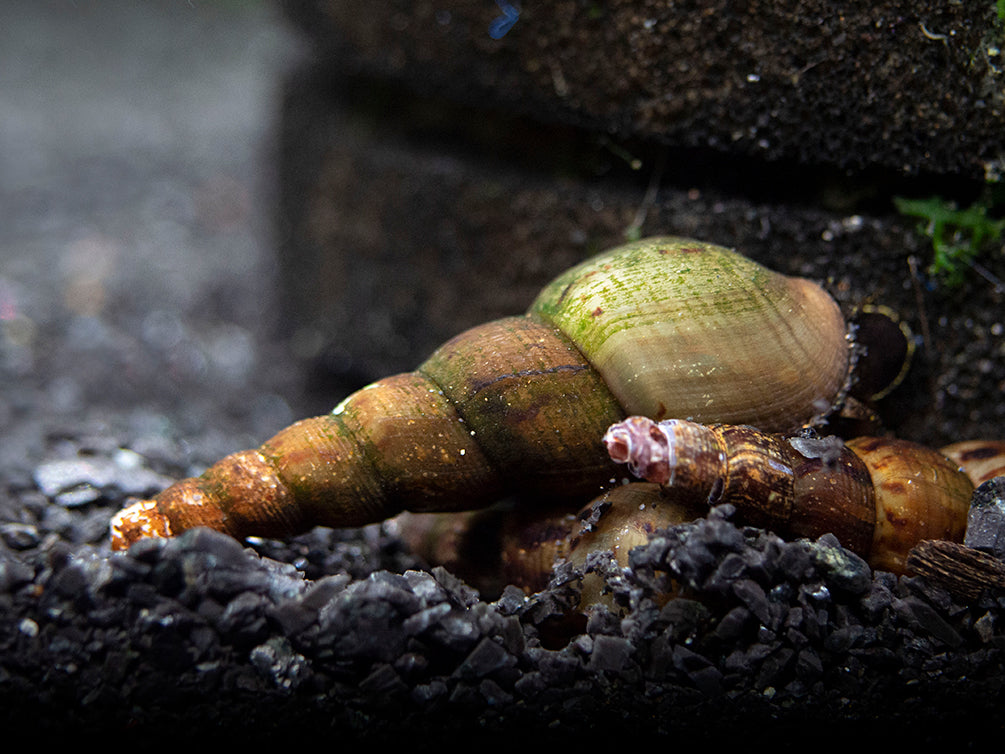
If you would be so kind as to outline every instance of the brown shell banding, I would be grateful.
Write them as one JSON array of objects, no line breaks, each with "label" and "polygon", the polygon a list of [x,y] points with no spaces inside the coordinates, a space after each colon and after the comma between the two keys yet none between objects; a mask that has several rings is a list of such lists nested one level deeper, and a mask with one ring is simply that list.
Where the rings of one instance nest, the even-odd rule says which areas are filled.
[{"label": "brown shell banding", "polygon": [[383,379],[351,395],[330,414],[297,422],[256,449],[224,458],[196,479],[186,480],[114,517],[111,545],[120,550],[139,537],[209,526],[236,536],[286,536],[316,525],[355,526],[383,519],[403,511],[454,511],[486,506],[511,490],[527,498],[580,503],[600,490],[615,470],[597,438],[629,411],[755,424],[765,428],[791,428],[810,422],[842,400],[852,364],[846,326],[836,303],[813,282],[777,274],[729,250],[686,239],[659,237],[621,246],[578,266],[546,287],[525,316],[505,318],[467,331],[442,346],[414,372]]},{"label": "brown shell banding", "polygon": [[[518,488],[533,495],[555,495],[568,498],[594,494],[611,472],[610,462],[596,439],[608,424],[625,416],[600,376],[569,341],[551,326],[527,317],[511,317],[471,329],[439,348],[418,370],[437,383],[481,448],[507,490]],[[483,502],[490,502],[490,489],[482,494]]]},{"label": "brown shell banding", "polygon": [[907,556],[911,548],[923,539],[938,539],[961,542],[965,533],[968,510],[974,487],[969,478],[941,452],[906,441],[889,438],[857,438],[848,442],[848,446],[867,463],[876,497],[876,527],[869,558],[873,567],[898,573],[906,569]]},{"label": "brown shell banding", "polygon": [[941,452],[958,465],[969,476],[975,487],[997,476],[1005,476],[1005,441],[981,440],[957,442],[942,448]]},{"label": "brown shell banding", "polygon": [[[902,574],[910,548],[923,539],[963,540],[973,483],[944,454],[907,441],[886,438],[859,438],[844,444],[764,433],[749,427],[707,426],[681,421],[662,421],[660,431],[654,431],[652,420],[632,416],[607,431],[619,458],[625,457],[623,438],[628,433],[632,439],[628,462],[636,464],[650,453],[645,443],[663,444],[662,435],[669,435],[677,470],[660,469],[659,479],[674,478],[670,491],[690,504],[703,498],[709,503],[724,502],[734,504],[743,520],[792,536],[816,537],[831,531],[845,546],[867,558],[874,568]],[[706,451],[717,443],[725,450],[719,457]]]}]

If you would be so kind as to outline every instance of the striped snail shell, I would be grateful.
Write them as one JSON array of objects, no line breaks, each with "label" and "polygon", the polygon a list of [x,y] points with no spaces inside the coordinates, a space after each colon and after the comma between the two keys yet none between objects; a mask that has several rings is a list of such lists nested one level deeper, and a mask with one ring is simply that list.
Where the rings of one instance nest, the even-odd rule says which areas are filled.
[{"label": "striped snail shell", "polygon": [[[619,566],[628,566],[628,552],[635,546],[646,544],[654,531],[696,519],[708,511],[708,501],[699,495],[683,494],[678,486],[669,485],[669,462],[665,469],[660,463],[670,454],[660,430],[654,438],[638,439],[656,423],[630,418],[624,423],[631,428],[627,444],[639,474],[662,480],[661,484],[640,481],[615,485],[582,508],[578,514],[563,512],[535,517],[478,513],[401,517],[396,530],[411,546],[412,550],[431,563],[445,565],[487,593],[496,593],[509,582],[533,593],[547,586],[556,564],[565,560],[581,568],[591,552],[610,550]],[[833,511],[818,520],[794,529],[811,538],[840,527],[841,518],[837,513],[860,498],[853,496],[845,502],[842,481],[852,480],[851,488],[859,493],[869,485],[888,503],[899,480],[905,481],[904,489],[927,496],[932,488],[915,488],[912,465],[942,464],[940,453],[956,464],[976,488],[1005,478],[1005,442],[984,440],[953,443],[936,453],[918,446],[884,438],[860,438],[846,446],[834,438],[787,438],[793,447],[827,464],[839,460],[846,447],[861,458],[870,473],[867,483],[853,457],[850,468],[832,464],[831,472],[839,478],[833,487]],[[935,497],[941,507],[945,491],[938,486],[953,479],[953,527],[945,535],[956,538],[967,486],[956,474],[946,470],[946,480],[939,480]],[[600,600],[603,585],[586,573],[583,581],[581,606]],[[903,528],[916,532],[898,547],[911,549],[912,539],[929,534],[915,528],[917,522],[909,519]],[[971,499],[964,543],[974,535],[974,507],[979,491]],[[781,534],[791,534],[787,521],[794,515],[791,511],[772,523]],[[917,510],[916,500],[901,497],[902,509]],[[982,546],[990,539],[998,549],[997,532],[983,533]],[[881,456],[891,453],[901,454],[892,465]],[[617,454],[624,445],[616,437],[612,440]],[[748,473],[734,463],[733,475]],[[899,572],[899,564],[887,562],[886,567]],[[690,454],[682,452],[674,454],[679,458]]]},{"label": "striped snail shell", "polygon": [[686,421],[668,420],[658,423],[644,417],[632,417],[611,426],[603,439],[613,460],[627,464],[636,476],[667,487],[683,505],[731,503],[746,522],[790,536],[815,538],[830,531],[847,548],[866,558],[873,568],[903,574],[910,549],[923,539],[963,540],[973,485],[965,473],[942,453],[911,442],[885,437],[857,438],[845,443],[834,437],[824,438],[768,434],[747,426],[708,426]]},{"label": "striped snail shell", "polygon": [[951,444],[942,448],[941,452],[958,464],[971,479],[976,488],[980,485],[998,476],[1005,476],[1005,441],[985,440],[968,440]]},{"label": "striped snail shell", "polygon": [[525,316],[504,318],[464,332],[439,348],[415,371],[383,379],[352,394],[328,415],[303,420],[285,429],[258,448],[227,456],[199,477],[181,481],[150,500],[137,502],[111,520],[112,547],[120,550],[144,536],[168,536],[196,526],[208,526],[236,536],[288,536],[316,525],[355,526],[378,521],[402,511],[451,511],[484,506],[508,493],[582,502],[597,493],[615,469],[597,439],[609,425],[631,414],[690,417],[702,421],[747,423],[779,432],[817,421],[845,400],[857,355],[837,303],[814,282],[775,273],[728,249],[680,238],[651,238],[610,250],[571,269],[546,286]]}]

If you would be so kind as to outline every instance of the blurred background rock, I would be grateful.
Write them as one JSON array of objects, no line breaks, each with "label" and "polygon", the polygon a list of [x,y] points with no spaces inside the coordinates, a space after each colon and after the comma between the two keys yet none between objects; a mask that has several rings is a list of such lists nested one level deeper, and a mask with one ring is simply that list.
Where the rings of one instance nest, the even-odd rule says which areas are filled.
[{"label": "blurred background rock", "polygon": [[839,12],[828,3],[639,2],[520,4],[467,0],[434,3],[287,0],[283,7],[311,45],[312,61],[290,77],[284,95],[279,222],[285,308],[294,349],[329,393],[350,389],[382,375],[412,368],[434,348],[465,327],[525,308],[542,285],[569,264],[632,236],[672,233],[730,246],[778,270],[820,280],[850,309],[867,302],[892,306],[916,333],[921,347],[908,385],[889,397],[883,410],[891,430],[931,444],[1000,433],[1005,354],[1000,346],[1003,261],[1000,237],[955,290],[928,273],[933,243],[894,206],[896,196],[943,198],[965,208],[982,196],[1004,165],[1002,20],[991,4],[888,1]]},{"label": "blurred background rock", "polygon": [[273,139],[278,115],[276,94],[301,47],[272,2],[102,2],[10,2],[0,6],[0,426],[4,436],[0,466],[37,449],[39,434],[61,426],[134,426],[130,434],[216,437],[209,445],[245,445],[285,424],[292,416],[286,397],[290,372],[276,349],[276,261],[272,231],[275,177]]}]

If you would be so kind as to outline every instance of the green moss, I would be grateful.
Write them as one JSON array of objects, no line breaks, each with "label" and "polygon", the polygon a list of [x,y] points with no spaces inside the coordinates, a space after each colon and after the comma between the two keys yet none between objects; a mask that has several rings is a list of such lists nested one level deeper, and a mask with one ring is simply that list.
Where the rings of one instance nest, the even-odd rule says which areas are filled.
[{"label": "green moss", "polygon": [[1005,218],[997,219],[988,213],[1001,199],[1001,191],[995,192],[996,186],[990,184],[981,199],[961,210],[955,203],[939,197],[920,199],[894,198],[895,205],[902,214],[920,218],[925,221],[919,225],[919,231],[932,238],[934,255],[928,272],[949,287],[958,287],[965,281],[967,273],[978,255],[1000,240],[1005,232]]}]

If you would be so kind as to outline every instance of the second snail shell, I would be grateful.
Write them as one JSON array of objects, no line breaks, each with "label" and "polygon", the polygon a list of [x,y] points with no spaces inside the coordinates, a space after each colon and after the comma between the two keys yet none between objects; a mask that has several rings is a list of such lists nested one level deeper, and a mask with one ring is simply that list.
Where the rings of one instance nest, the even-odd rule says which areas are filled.
[{"label": "second snail shell", "polygon": [[[616,461],[629,463],[634,474],[648,480],[616,485],[576,513],[486,517],[480,513],[404,519],[399,531],[418,553],[436,562],[446,562],[470,581],[491,592],[513,582],[532,592],[547,586],[554,566],[566,560],[581,569],[592,551],[610,551],[620,566],[627,566],[630,549],[647,543],[654,531],[701,518],[714,504],[730,502],[739,521],[764,527],[786,537],[815,539],[826,533],[835,534],[844,546],[866,559],[874,569],[904,574],[909,553],[922,539],[963,540],[973,488],[1005,467],[1005,442],[969,441],[938,450],[890,437],[860,437],[846,443],[835,437],[794,436],[766,433],[747,426],[707,426],[675,419],[657,423],[644,417],[631,417],[612,426],[605,439]],[[601,599],[602,580],[586,572],[583,583],[581,607]],[[419,541],[416,532],[436,531],[438,536]],[[473,542],[482,559],[471,558]]]},{"label": "second snail shell", "polygon": [[912,442],[886,437],[860,437],[844,443],[837,438],[772,435],[746,426],[707,426],[682,420],[653,421],[644,417],[631,417],[610,427],[604,439],[613,459],[628,465],[636,476],[665,486],[676,499],[689,505],[731,502],[743,520],[793,536],[816,537],[831,531],[845,546],[866,558],[874,568],[903,574],[910,549],[923,539],[962,541],[974,484],[963,470],[943,453]]},{"label": "second snail shell", "polygon": [[968,440],[951,444],[941,448],[941,452],[961,467],[971,479],[975,488],[997,476],[1005,476],[1005,441],[993,440]]},{"label": "second snail shell", "polygon": [[[546,586],[556,564],[566,560],[581,568],[591,552],[609,550],[621,566],[627,566],[630,549],[645,544],[656,530],[697,519],[718,503],[732,503],[739,521],[764,527],[786,537],[815,539],[830,532],[846,547],[866,559],[874,569],[904,574],[909,553],[923,539],[962,541],[974,487],[1005,469],[1005,443],[993,441],[964,442],[939,450],[888,437],[859,437],[844,443],[839,438],[765,433],[748,426],[703,425],[675,419],[657,423],[644,417],[631,417],[610,427],[605,439],[614,459],[627,464],[643,481],[615,485],[574,515],[568,512],[488,518],[479,513],[405,520],[400,530],[416,551],[435,562],[447,562],[467,578],[491,591],[514,582],[533,592]],[[599,598],[600,586],[587,575],[583,604]],[[487,565],[470,557],[473,540],[482,554],[498,551]],[[414,535],[419,531],[449,534],[420,541]],[[471,537],[471,523],[476,521],[481,536]]]}]

